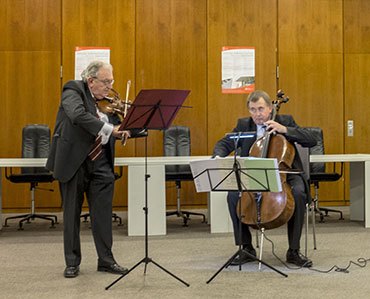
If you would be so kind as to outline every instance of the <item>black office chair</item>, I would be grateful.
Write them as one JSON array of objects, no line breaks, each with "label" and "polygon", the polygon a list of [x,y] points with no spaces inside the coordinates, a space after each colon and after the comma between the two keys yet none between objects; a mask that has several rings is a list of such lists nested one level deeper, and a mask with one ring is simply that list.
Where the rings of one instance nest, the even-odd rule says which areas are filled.
[{"label": "black office chair", "polygon": [[[115,213],[112,213],[113,222],[117,222],[117,220],[119,221],[118,226],[122,226],[122,218]],[[90,215],[90,213],[80,214],[80,218],[84,218],[83,222],[88,222],[87,220]],[[120,167],[120,173],[115,173],[115,180],[117,180],[122,177],[122,167]]]},{"label": "black office chair", "polygon": [[[42,167],[21,167],[21,173],[14,175],[11,167],[9,176],[7,168],[5,170],[5,174],[7,179],[14,183],[29,183],[31,192],[31,212],[28,214],[10,217],[5,218],[5,227],[8,227],[8,220],[22,218],[19,222],[19,230],[23,230],[23,222],[27,221],[27,223],[36,218],[47,220],[51,222],[51,228],[55,228],[54,224],[58,223],[56,215],[36,214],[35,211],[35,196],[34,198],[35,189],[43,189],[37,187],[39,183],[50,182],[55,181],[52,175],[49,171]],[[50,130],[47,125],[35,124],[24,126],[22,133],[22,158],[47,158],[50,145]],[[51,189],[45,189],[43,190],[54,191]]]},{"label": "black office chair", "polygon": [[[343,173],[343,161],[341,164],[341,168],[340,173],[337,173],[335,168],[336,164],[334,162],[334,167],[332,172],[326,172],[326,163],[320,163],[316,162],[314,163],[310,163],[310,179],[311,183],[314,187],[315,191],[315,196],[313,200],[315,212],[320,214],[320,222],[324,222],[324,212],[327,217],[329,212],[334,212],[340,214],[340,220],[344,219],[341,211],[333,209],[319,207],[319,195],[318,197],[319,183],[322,182],[333,182],[338,180],[342,177]],[[317,145],[310,148],[310,155],[322,155],[325,153],[324,148],[324,141],[323,132],[321,128],[317,127],[307,127],[315,136],[317,141]]]},{"label": "black office chair", "polygon": [[[190,141],[190,131],[188,127],[184,126],[173,126],[168,129],[164,131],[163,138],[163,144],[164,156],[190,156],[190,150],[191,146]],[[203,222],[205,222],[205,216],[204,214],[181,210],[181,181],[192,181],[193,177],[189,165],[166,165],[165,167],[166,181],[174,181],[176,185],[177,191],[177,209],[174,211],[170,211],[165,214],[168,216],[172,215],[176,215],[179,217],[183,217],[184,226],[187,226],[187,223],[190,218],[190,215],[197,215],[203,217]]]}]

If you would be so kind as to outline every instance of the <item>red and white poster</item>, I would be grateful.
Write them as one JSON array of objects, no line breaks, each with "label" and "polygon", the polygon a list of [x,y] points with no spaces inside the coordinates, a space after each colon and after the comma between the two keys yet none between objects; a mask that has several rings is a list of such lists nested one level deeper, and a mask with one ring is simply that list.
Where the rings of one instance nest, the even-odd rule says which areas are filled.
[{"label": "red and white poster", "polygon": [[93,61],[99,60],[104,62],[106,63],[110,63],[110,48],[108,47],[76,47],[75,50],[75,80],[80,80],[82,71]]},{"label": "red and white poster", "polygon": [[222,93],[250,93],[255,90],[255,47],[222,47]]}]

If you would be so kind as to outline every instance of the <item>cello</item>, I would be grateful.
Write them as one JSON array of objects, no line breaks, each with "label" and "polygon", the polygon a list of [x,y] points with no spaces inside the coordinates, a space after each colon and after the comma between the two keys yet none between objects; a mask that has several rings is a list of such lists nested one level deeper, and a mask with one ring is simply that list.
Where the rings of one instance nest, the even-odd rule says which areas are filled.
[{"label": "cello", "polygon": [[[271,158],[276,158],[279,167],[282,192],[243,192],[237,209],[238,216],[241,210],[241,221],[256,229],[271,229],[276,228],[284,224],[290,219],[293,214],[295,206],[294,199],[292,195],[290,186],[287,183],[287,173],[285,171],[291,168],[295,153],[294,147],[283,135],[279,134],[271,135],[266,131],[263,137],[259,138],[252,146],[249,153],[250,157]],[[274,121],[282,103],[286,103],[289,99],[288,97],[284,98],[284,94],[280,89],[277,94],[277,100],[273,101],[273,106],[270,119]],[[239,208],[239,204],[242,206]]]}]

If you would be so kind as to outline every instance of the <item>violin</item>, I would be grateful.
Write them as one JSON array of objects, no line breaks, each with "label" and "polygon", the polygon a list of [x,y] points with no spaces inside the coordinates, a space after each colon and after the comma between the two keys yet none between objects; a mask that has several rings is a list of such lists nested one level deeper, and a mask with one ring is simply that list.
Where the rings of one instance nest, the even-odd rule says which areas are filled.
[{"label": "violin", "polygon": [[[290,219],[293,214],[295,206],[294,198],[291,193],[291,189],[287,182],[286,173],[280,171],[280,177],[282,188],[282,192],[243,192],[240,202],[241,206],[242,221],[256,229],[271,229],[276,228],[286,223]],[[271,135],[266,131],[263,137],[257,140],[252,146],[249,153],[250,156],[264,158],[276,158],[279,166],[279,170],[286,170],[291,168],[294,159],[295,153],[294,147],[283,135],[279,134]],[[284,98],[284,94],[280,89],[277,94],[277,100],[273,101],[273,107],[271,115],[271,120],[275,120],[276,115],[282,103],[286,103],[289,99],[288,97]],[[239,214],[239,206],[237,210]]]},{"label": "violin", "polygon": [[128,99],[129,91],[131,83],[130,79],[127,83],[126,95],[126,99],[125,101],[121,100],[121,99],[118,92],[111,88],[110,91],[109,95],[105,97],[102,99],[97,99],[97,103],[98,109],[102,112],[106,114],[117,114],[120,118],[122,122],[125,117],[126,117],[128,108],[130,107],[130,102]]}]

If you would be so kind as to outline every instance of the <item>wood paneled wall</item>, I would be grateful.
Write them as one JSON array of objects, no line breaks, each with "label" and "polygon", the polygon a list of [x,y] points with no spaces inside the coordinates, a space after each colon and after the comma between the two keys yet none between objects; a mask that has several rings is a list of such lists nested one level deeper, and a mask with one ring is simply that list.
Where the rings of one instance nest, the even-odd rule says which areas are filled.
[{"label": "wood paneled wall", "polygon": [[[126,93],[126,85],[128,80],[132,81],[129,95],[131,100],[136,96],[135,89],[136,84],[135,75],[135,1],[129,0],[112,0],[108,1],[102,0],[63,0],[62,11],[62,47],[63,69],[63,84],[69,80],[74,79],[75,46],[92,47],[108,47],[111,49],[110,58],[111,64],[113,65],[115,82],[114,87],[124,98]],[[113,205],[121,208],[127,204],[127,169],[124,169],[122,178],[115,183],[115,193]],[[135,156],[135,143],[129,141],[125,147],[121,146],[117,141],[116,150],[116,156]]]},{"label": "wood paneled wall", "polygon": [[[21,157],[22,128],[26,125],[32,123],[46,124],[53,128],[55,120],[56,112],[59,102],[61,87],[60,75],[61,55],[61,0],[0,0],[0,30],[1,34],[0,51],[0,63],[3,68],[2,78],[0,80],[0,87],[4,97],[0,111],[0,117],[2,129],[0,135],[1,142],[0,157]],[[30,208],[30,196],[29,185],[23,184],[11,184],[2,175],[3,207],[5,212],[13,209]],[[58,192],[37,191],[38,206],[60,209],[60,204],[58,197]],[[44,188],[57,188],[56,182],[52,184],[44,184]]]},{"label": "wood paneled wall", "polygon": [[[206,15],[207,9],[205,0],[164,0],[160,1],[152,0],[138,0],[136,6],[136,94],[142,89],[160,88],[167,89],[183,89],[191,91],[184,104],[193,108],[181,108],[172,125],[188,125],[191,133],[192,155],[201,155],[207,153],[207,95],[206,91],[207,73],[207,63],[206,42],[207,32]],[[206,204],[206,198],[204,194],[196,194],[193,182],[182,182],[182,203],[193,205]],[[163,132],[151,130],[148,136],[148,155],[153,156],[163,156]],[[176,202],[175,186],[173,182],[167,184],[167,203],[174,206]],[[144,139],[137,139],[136,144],[136,156],[144,156]]]},{"label": "wood paneled wall", "polygon": [[[311,0],[280,0],[279,5],[278,18],[279,44],[279,64],[280,69],[279,88],[283,89],[290,97],[290,102],[282,107],[280,112],[293,114],[297,123],[303,126],[314,126],[324,128],[324,141],[326,153],[344,153],[344,127],[343,110],[344,98],[343,75],[343,53],[342,0],[323,0],[319,1]],[[344,197],[344,184],[342,179],[334,183],[320,184],[320,199],[343,201]]]},{"label": "wood paneled wall", "polygon": [[[221,94],[221,46],[252,46],[256,48],[256,88],[265,90],[273,96],[280,87],[292,100],[282,107],[281,113],[292,113],[301,126],[318,126],[324,128],[326,153],[345,153],[368,152],[368,141],[367,111],[370,105],[367,99],[370,89],[369,71],[370,63],[369,1],[361,0],[129,0],[0,0],[0,31],[2,35],[0,46],[0,61],[5,73],[0,81],[0,90],[5,91],[0,117],[2,123],[0,157],[21,157],[21,130],[27,123],[45,123],[53,129],[63,84],[74,77],[74,47],[79,46],[102,46],[111,48],[111,62],[114,66],[115,88],[124,96],[127,79],[132,81],[130,96],[132,100],[141,89],[158,88],[187,89],[192,90],[185,103],[191,109],[182,109],[175,120],[174,125],[188,125],[191,130],[193,156],[211,154],[214,144],[227,132],[233,129],[237,118],[247,115],[245,104],[246,96]],[[3,212],[29,208],[29,186],[10,183],[3,178]],[[59,192],[36,191],[37,207],[52,210],[60,209]],[[327,201],[348,199],[348,192],[343,181],[319,188]],[[130,140],[124,148],[117,144],[117,156],[140,156],[144,154],[144,140]],[[192,182],[183,186],[183,203],[194,206],[206,204],[205,194],[196,194]],[[150,131],[148,139],[148,152],[150,156],[162,156],[162,132]],[[119,209],[127,205],[127,184],[124,178],[116,182],[114,206]],[[355,122],[355,137],[346,137],[346,122],[349,118]],[[168,186],[168,205],[175,205],[175,191]],[[56,182],[45,187],[58,189]],[[61,64],[64,68],[61,79]],[[279,79],[276,71],[279,65]]]},{"label": "wood paneled wall", "polygon": [[246,94],[221,94],[221,50],[223,46],[244,46],[255,47],[256,61],[256,88],[265,90],[273,96],[276,90],[276,40],[277,34],[276,22],[277,14],[276,1],[265,0],[243,1],[213,0],[208,2],[208,82],[208,107],[207,111],[208,123],[208,153],[212,154],[212,150],[216,142],[224,136],[226,132],[231,132],[236,124],[236,120],[241,117],[245,117],[248,113],[246,106]]}]

